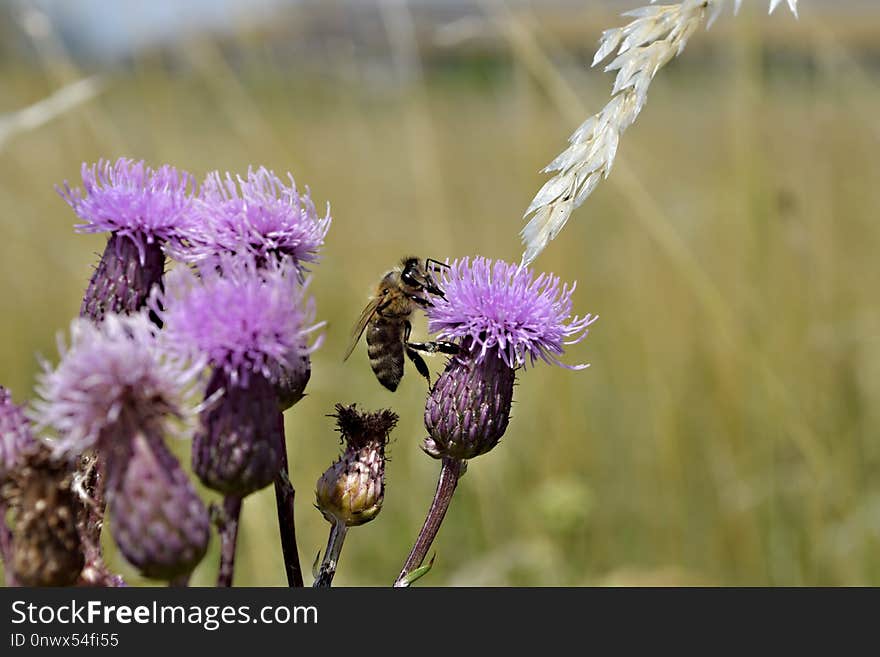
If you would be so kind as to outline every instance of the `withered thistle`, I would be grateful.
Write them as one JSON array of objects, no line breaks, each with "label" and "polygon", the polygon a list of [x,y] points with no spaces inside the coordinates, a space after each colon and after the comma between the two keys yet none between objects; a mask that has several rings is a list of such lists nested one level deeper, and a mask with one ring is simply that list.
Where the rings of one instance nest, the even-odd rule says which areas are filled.
[{"label": "withered thistle", "polygon": [[53,458],[48,447],[36,441],[20,458],[20,463],[4,485],[4,497],[10,505],[14,519],[10,556],[6,562],[14,583],[23,586],[70,586],[78,581],[85,565],[84,548],[78,527],[79,517],[84,510],[72,487],[74,472],[68,463]]},{"label": "withered thistle", "polygon": [[[7,390],[0,385],[0,550],[5,566],[7,585],[40,586],[64,586],[76,583],[85,563],[77,522],[83,508],[71,490],[72,470],[68,464],[52,460],[47,447],[34,437],[31,425],[22,408],[13,402]],[[11,532],[6,523],[6,507],[11,507],[14,524]]]},{"label": "withered thistle", "polygon": [[453,261],[443,273],[441,283],[446,297],[434,299],[428,310],[429,331],[458,345],[459,353],[449,359],[444,371],[429,392],[424,417],[428,435],[422,447],[430,456],[442,460],[441,472],[435,497],[421,532],[396,582],[398,586],[408,585],[407,575],[420,566],[441,524],[466,461],[486,453],[496,446],[508,427],[516,373],[540,361],[576,370],[587,365],[568,366],[559,361],[566,345],[576,343],[585,338],[596,316],[573,316],[571,297],[575,286],[563,285],[558,277],[544,273],[537,275],[526,267],[478,257]]},{"label": "withered thistle", "polygon": [[330,536],[324,558],[314,585],[316,587],[329,587],[336,571],[343,544],[348,528],[364,524],[374,519],[381,510],[384,498],[386,456],[385,451],[391,432],[398,420],[397,414],[388,409],[375,412],[358,411],[355,404],[348,406],[337,404],[335,418],[344,446],[343,454],[319,478],[316,487],[316,506],[331,526]]}]

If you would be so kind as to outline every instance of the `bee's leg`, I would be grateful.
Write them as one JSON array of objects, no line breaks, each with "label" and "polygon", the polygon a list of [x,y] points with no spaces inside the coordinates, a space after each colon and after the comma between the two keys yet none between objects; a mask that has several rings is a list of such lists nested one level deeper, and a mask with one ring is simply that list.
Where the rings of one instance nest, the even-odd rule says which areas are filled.
[{"label": "bee's leg", "polygon": [[419,343],[412,343],[408,342],[407,346],[418,351],[429,353],[441,353],[453,355],[459,353],[459,346],[454,343],[446,341],[431,341],[433,342]]},{"label": "bee's leg", "polygon": [[427,283],[425,287],[430,293],[445,299],[445,293],[439,286],[433,274],[440,270],[451,268],[448,264],[440,262],[434,259],[426,259],[426,275]]},{"label": "bee's leg", "polygon": [[427,364],[417,351],[411,348],[407,344],[406,350],[406,354],[414,364],[418,372],[427,380],[429,387],[431,383],[430,378],[430,373]]},{"label": "bee's leg", "polygon": [[423,297],[416,295],[408,295],[411,300],[415,303],[423,308],[432,307],[433,305],[429,300]]},{"label": "bee's leg", "polygon": [[382,317],[388,317],[390,316],[384,312],[388,308],[392,301],[391,299],[386,299],[377,305],[375,313]]},{"label": "bee's leg", "polygon": [[460,349],[459,345],[455,343],[446,341],[435,341],[434,343],[437,347],[438,351],[442,353],[447,354],[454,355],[459,353]]},{"label": "bee's leg", "polygon": [[407,319],[404,324],[404,344],[406,353],[415,366],[420,375],[426,378],[426,379],[430,387],[430,372],[424,360],[409,342],[412,327],[410,322]]}]

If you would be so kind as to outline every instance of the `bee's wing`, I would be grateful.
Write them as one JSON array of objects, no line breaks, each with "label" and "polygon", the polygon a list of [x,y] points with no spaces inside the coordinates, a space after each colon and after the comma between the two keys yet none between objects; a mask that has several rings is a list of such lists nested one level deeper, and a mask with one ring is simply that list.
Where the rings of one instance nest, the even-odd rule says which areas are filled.
[{"label": "bee's wing", "polygon": [[368,323],[376,312],[383,298],[384,297],[378,296],[371,299],[362,312],[352,331],[350,341],[343,360],[346,361],[353,351],[360,339]]}]

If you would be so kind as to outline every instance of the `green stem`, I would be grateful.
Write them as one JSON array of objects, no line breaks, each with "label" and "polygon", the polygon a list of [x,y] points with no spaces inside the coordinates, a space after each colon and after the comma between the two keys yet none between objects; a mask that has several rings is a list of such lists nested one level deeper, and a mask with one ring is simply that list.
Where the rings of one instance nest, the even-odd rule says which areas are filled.
[{"label": "green stem", "polygon": [[168,584],[169,588],[179,588],[188,587],[191,573],[186,573],[170,580]]},{"label": "green stem", "polygon": [[300,564],[296,538],[294,511],[295,491],[289,477],[289,471],[283,414],[279,412],[279,419],[282,444],[281,455],[281,469],[274,483],[277,511],[284,563],[289,587],[304,587],[302,571]]},{"label": "green stem", "polygon": [[348,529],[344,522],[337,521],[332,524],[323,561],[319,571],[318,575],[313,584],[314,588],[330,587],[338,565],[343,545]]},{"label": "green stem", "polygon": [[424,523],[416,541],[403,567],[394,584],[395,587],[405,586],[404,580],[409,573],[421,566],[438,532],[447,511],[463,469],[464,461],[446,457],[442,461],[441,470],[436,491]]},{"label": "green stem", "polygon": [[234,495],[227,495],[224,499],[222,525],[220,529],[221,545],[220,565],[217,582],[217,587],[231,587],[233,580],[236,544],[242,503],[242,498]]}]

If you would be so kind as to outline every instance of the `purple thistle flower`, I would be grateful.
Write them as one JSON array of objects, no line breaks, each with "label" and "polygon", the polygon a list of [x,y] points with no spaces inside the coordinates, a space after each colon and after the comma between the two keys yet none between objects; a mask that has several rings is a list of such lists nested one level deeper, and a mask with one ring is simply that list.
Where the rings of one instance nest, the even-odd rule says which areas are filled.
[{"label": "purple thistle flower", "polygon": [[440,284],[445,294],[444,298],[435,297],[427,310],[430,331],[445,339],[457,341],[460,352],[449,360],[445,369],[431,390],[426,404],[425,423],[429,433],[422,448],[436,458],[470,459],[490,451],[504,434],[508,425],[516,369],[540,360],[572,369],[583,369],[587,365],[567,366],[558,361],[565,345],[577,343],[586,337],[589,325],[598,318],[589,314],[583,317],[572,316],[571,295],[575,286],[561,285],[558,277],[547,274],[535,275],[530,269],[500,261],[494,262],[479,257],[454,261],[444,273]]},{"label": "purple thistle flower", "polygon": [[38,442],[34,437],[29,419],[25,415],[24,409],[13,402],[11,396],[5,387],[0,386],[0,482],[4,481],[21,463],[25,454],[38,446]]},{"label": "purple thistle flower", "polygon": [[213,368],[223,369],[232,384],[246,386],[252,375],[258,374],[273,382],[278,377],[280,368],[295,370],[301,361],[321,345],[322,336],[308,346],[309,335],[324,325],[314,323],[315,311],[314,300],[305,298],[306,287],[300,284],[296,268],[291,265],[274,263],[259,269],[251,258],[225,255],[202,267],[200,276],[185,267],[179,267],[168,274],[165,291],[160,300],[164,306],[162,340],[167,350],[183,357],[202,354]]},{"label": "purple thistle flower", "polygon": [[136,162],[125,157],[113,163],[103,159],[90,167],[83,162],[82,169],[83,190],[71,189],[66,181],[58,192],[84,222],[75,227],[81,232],[90,233],[106,232],[130,238],[137,247],[141,262],[144,262],[147,245],[176,238],[193,223],[192,209],[195,186],[193,177],[166,164],[154,170],[143,161]]},{"label": "purple thistle flower", "polygon": [[53,443],[56,455],[72,460],[94,447],[106,469],[106,489],[110,508],[112,532],[123,554],[147,576],[171,578],[190,571],[207,549],[209,515],[182,470],[162,441],[171,420],[192,417],[196,412],[188,403],[195,382],[205,363],[201,360],[185,364],[164,354],[156,338],[157,330],[144,311],[133,316],[107,315],[101,325],[82,318],[72,322],[70,347],[60,344],[61,361],[54,370],[46,364],[38,383],[39,400],[35,406],[41,425],[53,425],[59,436]]},{"label": "purple thistle flower", "polygon": [[452,262],[448,270],[444,270],[441,284],[446,298],[432,298],[433,307],[428,308],[429,331],[444,339],[461,340],[468,339],[479,352],[475,357],[480,362],[494,352],[510,368],[536,363],[537,359],[571,369],[582,369],[588,365],[566,366],[556,358],[563,353],[563,346],[579,342],[585,338],[589,327],[599,317],[588,314],[583,317],[572,316],[572,295],[576,285],[561,285],[559,277],[544,272],[536,277],[531,269],[502,261],[492,262],[481,256],[471,261],[467,258]]},{"label": "purple thistle flower", "polygon": [[173,255],[184,262],[199,263],[225,253],[249,254],[260,264],[273,260],[291,259],[302,271],[304,263],[315,263],[331,222],[329,210],[323,218],[319,216],[307,190],[304,195],[299,195],[293,177],[288,172],[289,186],[272,171],[260,166],[258,170],[248,169],[247,179],[226,172],[225,176],[216,171],[209,174],[202,185],[197,210],[200,221],[186,234],[186,239],[174,247]]},{"label": "purple thistle flower", "polygon": [[278,389],[301,396],[310,375],[310,353],[320,346],[321,336],[309,345],[310,334],[323,325],[314,323],[314,304],[312,299],[305,300],[305,288],[299,283],[299,269],[291,262],[268,262],[261,268],[250,258],[226,254],[202,266],[201,278],[188,268],[179,268],[170,274],[162,301],[165,308],[162,338],[168,349],[184,357],[195,354],[202,354],[214,371],[206,392],[209,399],[221,394],[218,400],[204,408],[193,443],[193,469],[206,485],[227,494],[242,497],[271,483],[281,469],[283,440]]},{"label": "purple thistle flower", "polygon": [[160,283],[164,268],[163,244],[178,238],[193,221],[193,195],[195,188],[192,176],[165,165],[154,171],[144,163],[121,158],[115,164],[102,160],[90,167],[84,163],[82,167],[83,190],[71,188],[66,181],[58,192],[84,222],[76,226],[78,231],[88,233],[106,232],[110,234],[102,257],[91,279],[83,300],[80,315],[100,322],[106,313],[131,313],[143,306],[153,286]]},{"label": "purple thistle flower", "polygon": [[47,362],[38,380],[37,391],[40,398],[35,404],[39,426],[53,426],[60,436],[53,443],[55,452],[72,460],[93,446],[103,450],[112,448],[116,440],[129,438],[126,432],[130,427],[148,424],[164,429],[168,420],[192,414],[184,404],[204,363],[197,360],[191,363],[167,357],[155,336],[159,330],[150,322],[145,312],[130,316],[108,315],[100,325],[85,319],[73,320],[69,347],[59,340],[60,363],[53,369]]}]

